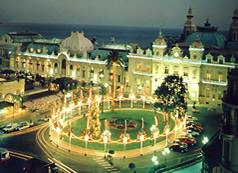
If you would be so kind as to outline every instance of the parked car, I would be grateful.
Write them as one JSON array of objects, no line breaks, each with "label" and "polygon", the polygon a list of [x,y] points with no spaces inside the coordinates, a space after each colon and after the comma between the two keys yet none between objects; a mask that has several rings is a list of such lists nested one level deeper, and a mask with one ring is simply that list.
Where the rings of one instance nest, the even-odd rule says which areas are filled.
[{"label": "parked car", "polygon": [[11,123],[9,124],[4,128],[3,129],[4,132],[11,132],[17,130],[17,123]]},{"label": "parked car", "polygon": [[199,132],[190,130],[187,130],[186,133],[192,136],[199,136],[201,134]]},{"label": "parked car", "polygon": [[31,120],[29,121],[30,127],[34,125],[34,122]]},{"label": "parked car", "polygon": [[10,155],[8,150],[4,148],[0,148],[0,162],[2,163],[8,161],[10,159]]},{"label": "parked car", "polygon": [[194,113],[199,113],[199,110],[195,108],[193,108],[192,111]]},{"label": "parked car", "polygon": [[202,130],[199,129],[192,126],[189,126],[185,129],[195,131],[201,133],[202,133]]},{"label": "parked car", "polygon": [[196,144],[196,140],[194,138],[186,137],[181,137],[179,138],[178,138],[180,142],[183,142],[188,144],[189,145],[195,145]]},{"label": "parked car", "polygon": [[188,147],[188,144],[180,141],[181,140],[176,139],[175,142],[174,140],[172,144],[176,144],[185,145],[183,146]]},{"label": "parked car", "polygon": [[196,129],[198,129],[202,131],[203,130],[204,130],[202,126],[197,124],[193,124],[195,125],[191,125]]},{"label": "parked car", "polygon": [[180,144],[175,143],[176,144],[172,144],[169,148],[171,149],[170,150],[174,151],[178,151],[184,153],[182,152],[187,152],[188,151],[188,147],[187,149],[186,145]]},{"label": "parked car", "polygon": [[26,121],[22,121],[17,127],[17,130],[21,130],[26,129],[30,127],[30,123]]},{"label": "parked car", "polygon": [[192,121],[190,120],[194,121],[197,121],[198,119],[197,118],[190,115],[187,116],[187,121]]},{"label": "parked car", "polygon": [[200,123],[196,121],[187,121],[186,124],[186,126],[197,125],[202,126],[201,123]]},{"label": "parked car", "polygon": [[192,134],[188,134],[187,132],[182,132],[180,136],[181,137],[188,137],[192,138],[193,137]]}]

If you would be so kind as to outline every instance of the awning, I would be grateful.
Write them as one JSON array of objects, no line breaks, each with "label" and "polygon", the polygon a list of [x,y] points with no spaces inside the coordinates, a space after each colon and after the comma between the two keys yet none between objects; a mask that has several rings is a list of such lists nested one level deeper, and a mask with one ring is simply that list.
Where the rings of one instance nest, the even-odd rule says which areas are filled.
[{"label": "awning", "polygon": [[30,107],[34,106],[34,103],[31,101],[26,101],[28,102],[24,102],[23,105],[27,106],[25,107]]}]

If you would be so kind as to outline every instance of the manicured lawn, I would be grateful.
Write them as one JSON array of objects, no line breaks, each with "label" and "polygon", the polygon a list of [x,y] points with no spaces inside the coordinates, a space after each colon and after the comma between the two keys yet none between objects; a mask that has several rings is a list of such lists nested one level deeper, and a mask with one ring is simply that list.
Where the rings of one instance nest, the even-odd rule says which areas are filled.
[{"label": "manicured lawn", "polygon": [[[153,144],[153,139],[151,136],[150,130],[151,126],[155,124],[154,116],[157,115],[159,118],[159,126],[160,134],[163,133],[164,128],[163,115],[161,114],[155,113],[151,111],[141,110],[117,110],[114,112],[105,112],[100,114],[101,126],[102,133],[105,130],[104,125],[104,119],[113,120],[120,118],[125,118],[129,120],[132,120],[140,124],[140,127],[136,129],[129,131],[131,135],[131,142],[133,143],[128,143],[126,146],[126,150],[135,149],[140,147],[140,143],[137,139],[137,136],[138,130],[142,129],[141,128],[141,118],[144,118],[144,128],[147,132],[147,140],[143,142],[143,146],[148,146]],[[124,131],[122,130],[115,129],[117,130],[110,129],[111,134],[112,132],[112,138],[111,136],[112,141],[118,141],[118,143],[116,143],[108,142],[107,147],[108,150],[114,150],[116,151],[123,150],[123,144],[119,139],[119,134]],[[74,133],[75,135],[80,137],[81,136],[81,132],[85,127],[85,118],[82,118],[72,123],[72,127],[74,127]],[[104,150],[104,145],[100,139],[100,144],[98,141],[90,140],[89,139],[88,146],[89,149]],[[85,147],[85,142],[77,139],[72,139],[72,144],[82,147]],[[173,129],[174,125],[174,123],[171,119],[170,123],[171,127],[169,128]],[[165,137],[161,137],[157,139],[157,142],[161,141],[165,139]],[[68,137],[64,136],[63,139],[68,142]],[[68,128],[67,126],[64,130],[64,132],[66,132]]]}]

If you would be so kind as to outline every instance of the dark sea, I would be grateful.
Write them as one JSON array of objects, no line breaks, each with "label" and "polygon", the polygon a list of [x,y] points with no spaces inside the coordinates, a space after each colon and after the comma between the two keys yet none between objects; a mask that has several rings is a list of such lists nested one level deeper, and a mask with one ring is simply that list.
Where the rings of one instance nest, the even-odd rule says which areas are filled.
[{"label": "dark sea", "polygon": [[[52,38],[59,38],[64,39],[70,36],[72,31],[77,31],[82,32],[83,30],[85,36],[90,40],[95,36],[99,45],[104,44],[110,43],[113,36],[115,39],[115,43],[127,44],[132,43],[138,43],[140,47],[145,48],[150,47],[151,43],[155,40],[159,33],[160,28],[138,27],[111,26],[77,25],[73,25],[51,24],[19,24],[10,24],[6,26],[0,26],[0,36],[9,32],[36,32],[40,34],[45,38],[51,39]],[[173,29],[165,28],[167,29],[162,29],[163,35],[170,36],[178,36],[182,33],[182,29]]]},{"label": "dark sea", "polygon": [[[115,39],[115,43],[125,44],[136,43],[142,48],[146,48],[150,47],[152,42],[156,39],[159,33],[160,28],[139,27],[117,26],[107,26],[85,25],[74,25],[52,24],[33,24],[13,23],[15,24],[10,24],[6,26],[0,26],[0,36],[9,32],[36,32],[40,34],[45,38],[51,39],[56,38],[64,39],[70,36],[72,31],[77,31],[82,32],[83,30],[85,36],[90,40],[94,37],[96,37],[98,45],[106,44],[111,42],[111,38],[114,37]],[[170,37],[170,36],[174,37],[178,37],[183,33],[183,28],[177,29],[166,28],[162,28],[163,36]],[[224,32],[225,36],[228,32]]]}]

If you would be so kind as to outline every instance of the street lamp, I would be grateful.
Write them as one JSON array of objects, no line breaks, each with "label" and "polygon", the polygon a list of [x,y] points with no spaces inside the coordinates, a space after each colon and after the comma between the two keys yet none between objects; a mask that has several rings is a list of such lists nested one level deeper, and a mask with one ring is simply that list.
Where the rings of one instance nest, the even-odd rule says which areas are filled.
[{"label": "street lamp", "polygon": [[165,157],[165,168],[166,166],[166,158],[167,156],[170,152],[169,148],[164,148],[164,151],[163,149],[162,153]]},{"label": "street lamp", "polygon": [[131,104],[131,108],[133,108],[133,102],[135,98],[135,95],[132,91],[130,94]]},{"label": "street lamp", "polygon": [[124,150],[124,154],[123,158],[126,158],[126,146],[127,140],[127,136],[123,136]]},{"label": "street lamp", "polygon": [[122,94],[120,92],[119,99],[119,108],[121,108],[121,106]]},{"label": "street lamp", "polygon": [[207,137],[204,137],[202,141],[202,142],[205,146],[206,142],[207,144],[208,142],[209,141]]},{"label": "street lamp", "polygon": [[60,134],[61,130],[59,126],[56,128],[56,130],[58,135],[57,142],[57,147],[59,147],[59,142]]},{"label": "street lamp", "polygon": [[152,127],[150,128],[152,136],[153,136],[154,140],[154,152],[156,152],[156,146],[155,148],[156,140],[157,139],[159,134],[159,130],[157,126],[156,125],[152,125]]},{"label": "street lamp", "polygon": [[143,150],[142,152],[143,148],[143,142],[145,138],[145,136],[143,135],[143,131],[140,137],[140,147],[141,145],[140,150],[140,156],[144,155],[142,154]]},{"label": "street lamp", "polygon": [[170,128],[168,124],[167,123],[165,131],[166,135],[166,148],[168,144],[168,136]]},{"label": "street lamp", "polygon": [[79,115],[81,115],[81,111],[82,107],[81,109],[82,105],[82,101],[80,99],[78,103],[79,109]]},{"label": "street lamp", "polygon": [[84,137],[85,143],[85,156],[87,156],[87,146],[89,138],[88,134],[87,133]]},{"label": "street lamp", "polygon": [[111,135],[110,131],[106,130],[102,133],[101,138],[103,140],[104,146],[104,152],[105,150],[104,158],[106,158],[107,148],[107,142],[111,139]]},{"label": "street lamp", "polygon": [[157,160],[157,156],[153,156],[152,159],[152,163],[153,161],[155,165],[158,165],[159,161]]}]

